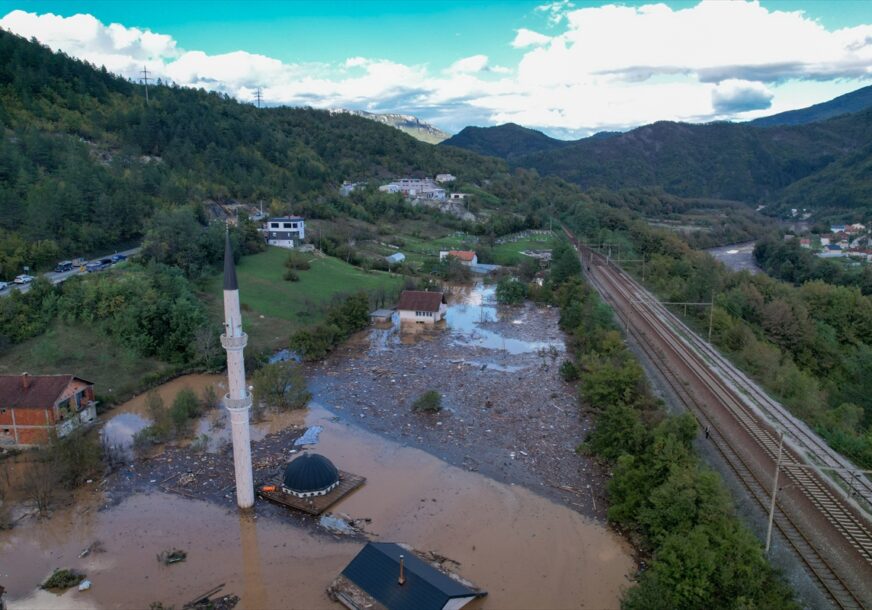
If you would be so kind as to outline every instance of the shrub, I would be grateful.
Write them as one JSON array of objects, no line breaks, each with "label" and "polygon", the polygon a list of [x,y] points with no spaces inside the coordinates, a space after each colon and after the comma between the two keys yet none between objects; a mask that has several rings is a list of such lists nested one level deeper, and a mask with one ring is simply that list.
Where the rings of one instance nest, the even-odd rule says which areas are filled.
[{"label": "shrub", "polygon": [[283,278],[285,281],[298,282],[300,278],[297,272],[292,269],[287,269],[284,273]]},{"label": "shrub", "polygon": [[412,410],[418,412],[436,413],[442,409],[441,398],[441,394],[435,390],[428,390],[416,399],[412,405]]},{"label": "shrub", "polygon": [[512,305],[522,303],[527,295],[527,285],[514,278],[510,277],[506,277],[500,280],[496,288],[496,296],[498,303]]},{"label": "shrub", "polygon": [[253,374],[254,396],[256,401],[269,407],[284,410],[303,409],[311,398],[311,393],[307,390],[305,378],[298,363],[288,361],[270,364],[261,368]]},{"label": "shrub", "polygon": [[57,569],[47,580],[42,583],[41,589],[66,589],[78,585],[86,576],[74,570],[66,569]]},{"label": "shrub", "polygon": [[304,255],[295,252],[291,252],[286,260],[285,265],[289,270],[298,270],[302,271],[309,270],[311,266],[309,261]]},{"label": "shrub", "polygon": [[563,361],[559,369],[559,372],[564,381],[571,383],[579,379],[579,371],[577,366],[569,359]]}]

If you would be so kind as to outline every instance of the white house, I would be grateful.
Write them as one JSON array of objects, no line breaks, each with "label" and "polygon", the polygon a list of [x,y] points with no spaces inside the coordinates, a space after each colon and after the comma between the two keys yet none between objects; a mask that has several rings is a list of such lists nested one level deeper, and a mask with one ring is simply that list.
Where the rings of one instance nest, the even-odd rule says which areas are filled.
[{"label": "white house", "polygon": [[443,292],[415,291],[407,290],[402,292],[397,307],[401,322],[413,322],[419,324],[433,324],[442,320],[447,310],[447,305]]},{"label": "white house", "polygon": [[268,244],[286,248],[292,248],[296,245],[299,245],[305,237],[305,222],[302,217],[294,216],[286,217],[270,218],[267,222],[264,230]]},{"label": "white house", "polygon": [[447,174],[437,174],[435,178],[436,182],[443,183],[452,182],[456,180],[455,176],[445,173]]}]

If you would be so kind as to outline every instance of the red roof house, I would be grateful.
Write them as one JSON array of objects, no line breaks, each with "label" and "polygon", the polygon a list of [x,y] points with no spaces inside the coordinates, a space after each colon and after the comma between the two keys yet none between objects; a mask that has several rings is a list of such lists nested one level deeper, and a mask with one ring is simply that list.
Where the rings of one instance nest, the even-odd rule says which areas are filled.
[{"label": "red roof house", "polygon": [[24,373],[20,375],[0,375],[0,446],[30,446],[42,444],[48,441],[53,431],[60,437],[69,434],[72,430],[96,420],[96,404],[92,383],[72,375],[32,375]]},{"label": "red roof house", "polygon": [[401,322],[406,321],[418,323],[432,323],[439,322],[443,317],[448,308],[443,292],[415,291],[406,290],[402,292],[397,307]]}]

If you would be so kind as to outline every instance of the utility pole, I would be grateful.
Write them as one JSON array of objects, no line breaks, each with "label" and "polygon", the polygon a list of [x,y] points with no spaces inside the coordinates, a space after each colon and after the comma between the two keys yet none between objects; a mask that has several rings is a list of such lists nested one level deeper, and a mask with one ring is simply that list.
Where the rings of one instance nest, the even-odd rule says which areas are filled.
[{"label": "utility pole", "polygon": [[708,341],[711,345],[712,338],[713,322],[714,300],[714,293],[712,292],[711,298],[710,311],[710,315],[708,333]]},{"label": "utility pole", "polygon": [[151,79],[149,77],[149,72],[145,66],[141,72],[141,81],[143,81],[145,86],[145,94],[146,104],[148,105],[149,101],[148,92],[148,84]]},{"label": "utility pole", "polygon": [[258,87],[255,93],[255,97],[257,106],[259,108],[261,107],[262,97],[261,87]]},{"label": "utility pole", "polygon": [[768,521],[768,525],[765,548],[765,554],[768,555],[771,543],[771,538],[776,500],[776,496],[778,489],[778,484],[781,462],[784,436],[783,431],[779,431],[779,443],[772,491]]}]

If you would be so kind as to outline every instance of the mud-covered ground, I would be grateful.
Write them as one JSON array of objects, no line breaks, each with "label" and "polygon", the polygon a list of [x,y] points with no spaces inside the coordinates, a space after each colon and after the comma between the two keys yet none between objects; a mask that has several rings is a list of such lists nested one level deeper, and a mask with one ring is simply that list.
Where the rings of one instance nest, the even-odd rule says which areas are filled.
[{"label": "mud-covered ground", "polygon": [[[564,337],[557,325],[559,310],[528,303],[517,307],[497,307],[492,288],[480,286],[458,290],[450,296],[447,321],[431,330],[401,328],[396,320],[391,326],[366,330],[342,346],[325,361],[311,366],[309,378],[315,401],[348,420],[390,438],[427,451],[451,463],[507,483],[524,485],[536,492],[569,505],[589,516],[604,516],[604,474],[595,462],[576,453],[576,449],[586,436],[592,421],[578,406],[575,388],[562,380],[557,369],[565,356]],[[411,405],[423,392],[432,389],[442,393],[443,409],[439,414],[412,412]]]}]

